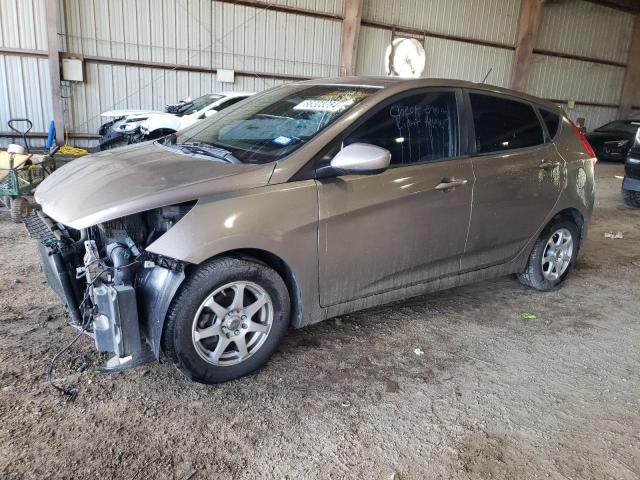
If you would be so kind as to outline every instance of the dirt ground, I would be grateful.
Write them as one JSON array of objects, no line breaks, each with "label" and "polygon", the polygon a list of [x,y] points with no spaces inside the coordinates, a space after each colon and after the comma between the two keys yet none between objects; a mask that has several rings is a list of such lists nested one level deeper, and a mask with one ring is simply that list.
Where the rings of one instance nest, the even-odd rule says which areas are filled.
[{"label": "dirt ground", "polygon": [[[36,253],[22,226],[10,223],[7,211],[0,211],[0,478],[172,478],[179,479],[328,478],[407,479],[416,478],[501,479],[640,479],[640,211],[625,206],[620,199],[622,165],[601,163],[597,167],[597,205],[587,240],[573,275],[559,292],[541,293],[526,289],[510,277],[459,288],[345,316],[288,334],[279,352],[263,370],[252,376],[214,387],[187,382],[170,364],[152,364],[111,376],[94,371],[102,358],[93,352],[91,339],[83,338],[62,360],[55,374],[58,380],[78,381],[78,399],[70,402],[47,385],[44,373],[50,358],[75,335],[38,270]],[[607,239],[604,233],[622,231],[624,239]],[[90,365],[80,376],[76,372],[84,357]],[[522,312],[535,313],[536,319],[522,319]]]}]

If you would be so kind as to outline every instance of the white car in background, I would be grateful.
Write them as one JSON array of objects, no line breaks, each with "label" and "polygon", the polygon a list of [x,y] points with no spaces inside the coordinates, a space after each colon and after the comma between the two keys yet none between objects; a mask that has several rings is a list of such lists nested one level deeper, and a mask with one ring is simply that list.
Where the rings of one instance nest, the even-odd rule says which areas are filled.
[{"label": "white car in background", "polygon": [[102,113],[100,117],[113,119],[101,125],[98,133],[100,134],[99,149],[103,150],[157,138],[176,132],[216,113],[252,95],[250,92],[221,92],[223,93],[207,94],[192,100],[183,101],[170,113],[152,110],[113,110]]}]

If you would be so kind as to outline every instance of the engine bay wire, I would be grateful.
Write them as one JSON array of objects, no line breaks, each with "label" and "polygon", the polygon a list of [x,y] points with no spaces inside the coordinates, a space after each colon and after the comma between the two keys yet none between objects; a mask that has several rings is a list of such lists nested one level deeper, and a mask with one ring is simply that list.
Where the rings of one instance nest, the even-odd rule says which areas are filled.
[{"label": "engine bay wire", "polygon": [[[61,356],[72,348],[75,344],[84,334],[89,326],[90,320],[89,309],[83,310],[83,321],[80,327],[80,332],[65,346],[53,356],[48,365],[46,374],[48,383],[55,389],[71,401],[73,401],[77,398],[78,392],[77,386],[64,386],[58,385],[54,382],[53,375],[55,368],[57,362]],[[79,310],[83,308],[89,297],[89,292],[94,283],[101,277],[101,275],[112,269],[110,266],[102,270],[91,282],[87,284],[82,300],[78,307]],[[82,365],[75,370],[81,374],[86,368],[88,363],[85,358]]]}]

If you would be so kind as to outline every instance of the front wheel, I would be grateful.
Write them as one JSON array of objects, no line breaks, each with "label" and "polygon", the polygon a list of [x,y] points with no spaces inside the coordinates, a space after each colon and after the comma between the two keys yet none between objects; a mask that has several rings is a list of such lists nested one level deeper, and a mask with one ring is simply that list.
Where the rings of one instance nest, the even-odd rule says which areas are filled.
[{"label": "front wheel", "polygon": [[277,272],[265,265],[252,261],[234,258],[219,258],[208,262],[198,267],[181,288],[170,308],[163,337],[163,349],[179,370],[189,378],[200,383],[218,383],[241,377],[263,366],[276,349],[289,324],[290,300],[286,285]]},{"label": "front wheel", "polygon": [[578,229],[574,222],[562,218],[558,218],[551,222],[543,231],[531,251],[526,269],[518,275],[519,281],[524,285],[543,291],[549,291],[558,287],[567,277],[576,260],[579,246],[579,236]]}]

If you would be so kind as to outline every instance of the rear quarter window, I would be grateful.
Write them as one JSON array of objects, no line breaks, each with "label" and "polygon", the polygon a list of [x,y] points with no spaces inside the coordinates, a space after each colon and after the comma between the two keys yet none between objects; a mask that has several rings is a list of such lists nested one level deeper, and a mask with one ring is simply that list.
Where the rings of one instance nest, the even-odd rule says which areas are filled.
[{"label": "rear quarter window", "polygon": [[554,139],[558,131],[559,126],[560,122],[560,116],[554,113],[544,109],[539,109],[540,113],[546,126],[550,139]]},{"label": "rear quarter window", "polygon": [[542,126],[531,104],[496,96],[474,93],[470,93],[475,133],[476,153],[482,153],[495,152],[530,147],[544,143],[544,136]]}]

